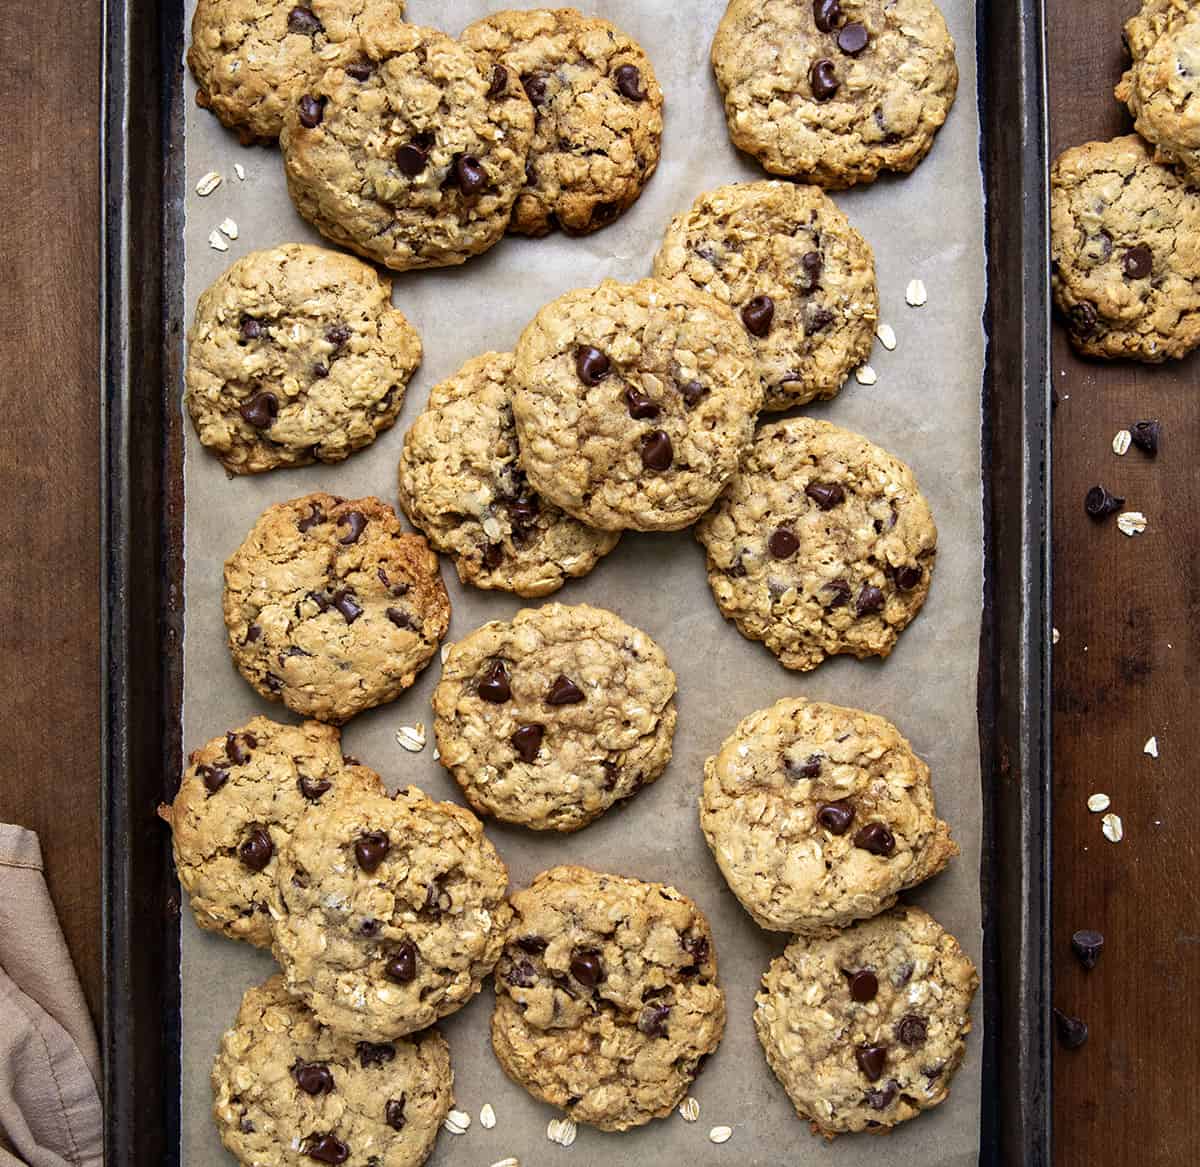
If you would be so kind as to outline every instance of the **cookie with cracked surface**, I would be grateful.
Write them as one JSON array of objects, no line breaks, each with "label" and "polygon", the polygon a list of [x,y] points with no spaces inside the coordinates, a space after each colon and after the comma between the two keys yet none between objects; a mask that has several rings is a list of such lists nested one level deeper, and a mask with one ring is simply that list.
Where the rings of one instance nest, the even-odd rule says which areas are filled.
[{"label": "cookie with cracked surface", "polygon": [[413,786],[392,797],[374,793],[336,802],[323,814],[305,816],[281,850],[277,875],[284,914],[275,927],[273,949],[291,993],[305,1001],[319,1021],[346,1036],[364,1042],[384,1042],[423,1029],[460,1008],[476,994],[499,957],[511,911],[506,900],[507,870],[473,813],[453,804],[434,802]]},{"label": "cookie with cracked surface", "polygon": [[765,393],[764,409],[779,410],[836,395],[851,371],[870,356],[879,311],[873,250],[820,188],[773,181],[726,185],[700,195],[691,208],[673,219],[654,262],[655,277],[688,284],[715,297],[738,313],[756,358]]},{"label": "cookie with cracked surface", "polygon": [[440,762],[454,775],[471,805],[481,813],[540,830],[572,831],[587,825],[615,803],[628,798],[659,777],[670,760],[676,719],[675,678],[660,647],[646,634],[602,608],[555,604],[519,612],[511,622],[492,621],[457,642],[450,650],[433,701]]},{"label": "cookie with cracked surface", "polygon": [[224,1147],[247,1167],[284,1167],[311,1162],[345,1164],[349,1167],[421,1167],[434,1147],[440,1126],[453,1104],[453,1075],[447,1043],[436,1029],[380,1046],[358,1044],[321,1024],[307,1008],[288,994],[280,976],[246,991],[233,1026],[224,1033],[211,1074],[214,1118]]},{"label": "cookie with cracked surface", "polygon": [[327,238],[389,268],[400,271],[459,264],[493,246],[503,236],[525,177],[526,159],[533,130],[533,109],[517,77],[439,31],[391,22],[364,24],[360,60],[325,71],[289,109],[280,138],[288,189],[297,210]]},{"label": "cookie with cracked surface", "polygon": [[461,36],[465,44],[487,55],[520,78],[534,106],[536,120],[525,185],[515,205],[510,230],[538,237],[558,226],[570,234],[585,234],[610,224],[634,203],[658,166],[663,122],[663,94],[642,46],[606,20],[585,16],[573,8],[497,12],[469,26]]},{"label": "cookie with cracked surface", "polygon": [[1184,356],[1200,344],[1200,195],[1172,169],[1154,161],[1151,149],[1135,134],[1104,142],[1094,142],[1066,150],[1053,164],[1050,175],[1052,288],[1075,348],[1089,357],[1128,358],[1154,363]]},{"label": "cookie with cracked surface", "polygon": [[978,984],[976,969],[956,940],[922,909],[899,906],[885,914],[822,937],[798,937],[769,966],[756,999],[755,1026],[768,1061],[800,1116],[809,1120],[812,1131],[829,1139],[848,1132],[884,1133],[944,1101],[965,1052],[965,1040],[971,1028],[970,1005]]},{"label": "cookie with cracked surface", "polygon": [[242,676],[267,700],[280,701],[297,714],[339,724],[362,711],[394,700],[430,661],[449,625],[450,605],[435,555],[422,536],[403,531],[393,508],[375,497],[348,500],[318,492],[269,507],[225,565],[223,607],[231,655]]},{"label": "cookie with cracked surface", "polygon": [[835,189],[873,181],[882,170],[909,172],[926,156],[954,101],[958,82],[955,46],[939,7],[930,0],[731,0],[712,43],[712,63],[724,100],[727,124],[734,145],[756,157],[768,171]]},{"label": "cookie with cracked surface", "polygon": [[725,306],[698,290],[649,278],[630,286],[607,280],[598,287],[573,291],[544,306],[520,337],[516,351],[514,412],[524,469],[535,491],[581,521],[599,529],[677,530],[695,521],[710,505],[733,474],[753,434],[754,419],[762,402],[762,387],[742,325]]},{"label": "cookie with cracked surface", "polygon": [[832,654],[848,653],[860,658],[889,655],[902,631],[918,613],[928,594],[936,551],[936,523],[909,467],[860,435],[810,418],[791,418],[761,427],[738,475],[717,504],[696,527],[696,537],[706,546],[709,584],[720,610],[748,638],[761,641],[789,668],[808,672]]},{"label": "cookie with cracked surface", "polygon": [[335,65],[346,65],[359,56],[359,30],[363,21],[402,21],[405,9],[404,0],[309,0],[305,5],[289,0],[198,0],[192,23],[192,41],[186,58],[198,85],[197,104],[210,109],[225,126],[237,131],[244,145],[277,139],[281,131],[286,110],[301,96],[312,77]]},{"label": "cookie with cracked surface", "polygon": [[274,918],[280,914],[275,872],[279,850],[305,812],[312,806],[324,806],[336,798],[384,788],[379,777],[368,768],[344,763],[338,729],[314,721],[298,726],[281,724],[261,716],[211,741],[192,753],[173,804],[160,808],[159,814],[171,827],[176,870],[199,927],[263,947],[270,946]]},{"label": "cookie with cracked surface", "polygon": [[1167,6],[1157,3],[1152,14],[1144,12],[1127,24],[1126,38],[1133,60],[1116,89],[1116,98],[1128,105],[1137,131],[1156,147],[1156,161],[1181,166],[1191,184],[1200,183],[1200,59],[1200,11],[1193,5],[1180,3]]},{"label": "cookie with cracked surface", "polygon": [[563,865],[540,874],[529,887],[513,895],[514,916],[495,978],[496,1004],[491,1027],[493,1048],[506,1074],[534,1096],[565,1111],[572,1119],[609,1131],[625,1130],[670,1114],[721,1039],[725,1022],[725,997],[718,983],[715,949],[707,919],[689,898],[670,886]]},{"label": "cookie with cracked surface", "polygon": [[423,357],[420,338],[403,314],[390,306],[391,282],[361,261],[337,252],[301,244],[290,244],[251,253],[238,261],[201,295],[189,334],[185,400],[201,441],[232,474],[258,473],[278,467],[338,462],[369,443],[393,424],[401,408],[408,382]]},{"label": "cookie with cracked surface", "polygon": [[700,804],[701,825],[710,849],[732,891],[761,928],[792,933],[811,933],[875,915],[893,905],[898,893],[941,871],[958,852],[947,825],[937,817],[928,768],[894,726],[881,717],[854,709],[799,698],[782,700],[743,719],[715,756],[708,758]]},{"label": "cookie with cracked surface", "polygon": [[584,575],[618,543],[619,534],[589,528],[543,499],[531,488],[519,464],[519,452],[513,411],[513,354],[491,352],[468,361],[455,375],[433,388],[427,406],[406,434],[399,470],[399,499],[410,521],[425,533],[435,548],[454,557],[460,580],[481,588],[510,591],[528,598],[556,592],[567,579]]}]

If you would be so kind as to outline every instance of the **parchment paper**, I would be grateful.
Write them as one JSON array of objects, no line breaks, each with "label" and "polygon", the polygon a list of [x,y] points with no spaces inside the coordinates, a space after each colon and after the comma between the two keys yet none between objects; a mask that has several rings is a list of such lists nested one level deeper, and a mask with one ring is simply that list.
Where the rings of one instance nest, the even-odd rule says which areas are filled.
[{"label": "parchment paper", "polygon": [[[808,675],[791,673],[720,618],[705,581],[703,550],[687,531],[665,536],[631,534],[588,578],[568,584],[555,599],[606,605],[661,643],[679,677],[679,721],[673,762],[661,780],[580,833],[563,837],[492,824],[487,828],[520,887],[544,868],[567,861],[676,885],[696,899],[712,921],[729,1012],[727,1036],[692,1091],[701,1104],[701,1121],[690,1125],[675,1116],[620,1136],[583,1129],[569,1151],[547,1141],[544,1128],[555,1113],[506,1080],[488,1045],[491,988],[442,1026],[452,1048],[458,1105],[476,1119],[466,1136],[442,1133],[430,1163],[485,1167],[511,1155],[530,1165],[778,1164],[908,1162],[934,1167],[978,1161],[982,1013],[978,1002],[969,1056],[945,1105],[901,1127],[889,1140],[847,1135],[828,1147],[807,1132],[765,1064],[750,1021],[758,979],[785,939],[759,931],[726,888],[699,831],[696,803],[704,762],[744,715],[796,693],[875,711],[895,721],[931,766],[939,807],[964,852],[946,873],[909,895],[955,933],[978,963],[981,950],[980,844],[981,795],[976,713],[976,669],[982,595],[981,414],[984,271],[982,193],[975,67],[975,5],[969,0],[941,0],[958,47],[959,99],[929,158],[912,174],[834,196],[876,250],[883,320],[893,324],[900,343],[893,353],[875,345],[876,386],[849,382],[838,398],[811,411],[872,438],[913,466],[939,526],[939,555],[930,600],[886,663],[833,659]],[[619,24],[647,48],[667,98],[662,165],[638,204],[614,226],[584,239],[509,240],[460,268],[398,277],[394,299],[421,332],[426,354],[395,428],[345,463],[229,480],[186,422],[186,616],[183,739],[187,750],[261,712],[286,721],[287,711],[259,700],[229,662],[220,607],[222,564],[267,505],[320,488],[351,497],[374,493],[395,504],[395,472],[403,435],[437,382],[481,350],[510,348],[540,305],[573,287],[644,277],[669,218],[713,185],[764,176],[729,144],[707,52],[725,0],[592,0],[591,9]],[[194,103],[188,77],[186,309],[229,262],[257,247],[320,239],[291,209],[275,149],[245,149]],[[210,1117],[209,1072],[222,1030],[233,1021],[242,992],[274,971],[270,955],[200,932],[184,910],[182,953],[183,1048],[182,1157],[187,1167],[228,1164]],[[345,730],[346,749],[396,784],[415,782],[436,797],[462,802],[457,786],[427,750],[409,755],[394,740],[398,726],[432,720],[429,699],[441,669],[437,660],[397,703],[358,717]],[[453,600],[452,639],[525,605],[505,593],[464,590],[446,558],[442,570]],[[480,14],[510,6],[499,0],[409,0],[409,18],[456,34]],[[209,248],[208,234],[228,215],[241,227],[227,254]],[[916,276],[928,285],[928,306],[907,308],[904,287]],[[225,178],[207,199],[194,195],[196,179],[211,169]],[[735,1128],[729,1144],[712,1146],[707,1131],[718,1122]],[[485,1101],[495,1108],[498,1126],[486,1132],[477,1121]]]}]

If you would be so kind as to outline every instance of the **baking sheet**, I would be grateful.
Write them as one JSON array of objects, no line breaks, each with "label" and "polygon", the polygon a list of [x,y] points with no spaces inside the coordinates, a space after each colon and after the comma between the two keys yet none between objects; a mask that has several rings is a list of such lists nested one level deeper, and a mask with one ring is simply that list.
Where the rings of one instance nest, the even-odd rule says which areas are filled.
[{"label": "baking sheet", "polygon": [[[507,1080],[489,1050],[490,988],[443,1025],[454,1059],[457,1105],[476,1119],[466,1136],[441,1135],[431,1165],[487,1165],[513,1155],[526,1167],[561,1162],[629,1167],[650,1161],[757,1165],[878,1162],[879,1155],[941,1167],[978,1161],[983,1008],[976,998],[974,1035],[948,1104],[901,1127],[886,1143],[849,1135],[828,1146],[808,1134],[763,1060],[750,1020],[759,977],[786,938],[759,931],[726,888],[700,834],[696,804],[704,761],[745,714],[792,694],[857,706],[893,719],[932,768],[938,803],[964,853],[947,872],[906,897],[932,911],[979,963],[983,945],[979,874],[982,814],[976,696],[983,565],[980,445],[984,284],[983,217],[975,63],[975,5],[969,0],[941,0],[959,51],[960,96],[932,152],[915,173],[833,196],[876,250],[882,319],[896,328],[898,348],[871,354],[879,382],[867,388],[851,380],[838,398],[810,412],[868,436],[911,464],[939,524],[939,557],[929,601],[887,662],[829,661],[812,674],[792,674],[721,619],[706,586],[703,551],[689,533],[627,536],[589,577],[569,584],[552,599],[604,605],[650,633],[666,650],[680,681],[674,761],[659,781],[579,834],[549,837],[494,823],[487,826],[518,888],[543,869],[563,861],[674,884],[698,901],[713,925],[730,1018],[724,1041],[691,1091],[702,1105],[699,1123],[670,1118],[619,1136],[583,1128],[568,1151],[546,1140],[546,1122],[556,1114]],[[574,287],[644,277],[668,219],[713,185],[764,176],[729,144],[707,51],[725,0],[597,0],[589,9],[615,22],[645,45],[667,97],[662,164],[640,201],[616,225],[585,239],[508,240],[458,269],[399,275],[393,298],[421,333],[426,351],[396,428],[345,463],[229,480],[185,421],[185,606],[183,745],[187,750],[260,712],[284,721],[292,715],[259,699],[229,662],[220,607],[221,565],[268,504],[319,489],[351,497],[375,493],[395,505],[395,471],[404,431],[423,406],[431,387],[481,350],[509,348],[541,304]],[[245,148],[197,106],[187,77],[185,297],[188,321],[197,296],[228,264],[248,251],[289,241],[322,241],[290,208],[277,151]],[[185,910],[182,929],[182,1162],[189,1167],[228,1165],[210,1116],[209,1072],[221,1033],[234,1017],[242,992],[274,970],[269,955],[199,931]],[[436,797],[463,802],[456,785],[426,751],[409,755],[394,740],[400,725],[432,721],[429,700],[440,671],[437,660],[398,702],[360,716],[345,729],[345,748],[396,785],[414,782]],[[535,601],[463,588],[446,558],[442,570],[454,605],[450,639]],[[409,19],[457,33],[474,18],[509,6],[501,0],[409,0]],[[240,226],[227,254],[210,249],[207,236],[228,215]],[[916,276],[928,285],[929,303],[919,310],[905,306],[905,286]],[[210,169],[225,176],[215,194],[199,199],[194,183]],[[716,1123],[734,1127],[730,1143],[714,1147],[706,1136]],[[498,1125],[486,1132],[476,1118],[485,1101],[494,1107]]]}]

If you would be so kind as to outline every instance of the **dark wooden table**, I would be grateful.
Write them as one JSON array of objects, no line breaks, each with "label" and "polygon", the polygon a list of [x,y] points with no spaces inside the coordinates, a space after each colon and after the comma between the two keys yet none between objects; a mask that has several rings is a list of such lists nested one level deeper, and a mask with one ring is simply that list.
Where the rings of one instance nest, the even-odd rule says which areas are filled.
[{"label": "dark wooden table", "polygon": [[[1058,1005],[1089,1020],[1092,1038],[1080,1052],[1059,1052],[1055,1070],[1056,1162],[1064,1167],[1184,1165],[1200,1156],[1200,1097],[1194,1069],[1200,1034],[1200,803],[1187,735],[1200,708],[1200,563],[1195,538],[1200,502],[1200,358],[1161,369],[1081,363],[1056,334],[1053,370],[1060,401],[1055,427],[1055,619],[1062,636],[1055,657],[1055,941]],[[99,836],[98,283],[99,163],[97,149],[100,41],[99,4],[44,0],[11,9],[0,28],[0,251],[9,274],[0,283],[0,688],[5,704],[0,820],[23,822],[41,834],[53,894],[94,1013],[100,1002]],[[1122,67],[1120,27],[1136,0],[1049,0],[1053,148],[1125,132],[1128,123],[1110,95]],[[1149,530],[1134,540],[1084,517],[1082,495],[1100,481],[1148,515]],[[1148,416],[1164,423],[1162,451],[1153,462],[1135,450],[1118,460],[1109,449],[1115,431]],[[1108,943],[1098,968],[1085,974],[1069,954],[1069,935],[1082,927],[1102,930]],[[1095,791],[1108,792],[1126,827],[1122,844],[1108,843],[1084,801]],[[1151,734],[1159,739],[1157,761],[1141,753]]]}]

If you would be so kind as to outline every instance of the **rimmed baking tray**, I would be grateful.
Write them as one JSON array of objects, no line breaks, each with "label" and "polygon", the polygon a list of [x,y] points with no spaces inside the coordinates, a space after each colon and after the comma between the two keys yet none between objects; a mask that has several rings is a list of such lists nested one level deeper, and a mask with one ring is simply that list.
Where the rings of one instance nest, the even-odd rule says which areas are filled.
[{"label": "rimmed baking tray", "polygon": [[[180,770],[179,721],[182,695],[183,461],[178,389],[183,317],[181,231],[184,210],[182,49],[183,3],[112,0],[105,5],[106,47],[103,137],[105,185],[104,383],[103,393],[105,586],[104,999],[108,1163],[134,1165],[179,1163],[180,1041],[179,906],[167,840],[153,814],[158,801],[171,796]],[[1050,1158],[1049,1040],[1050,640],[1048,295],[1045,208],[1046,139],[1042,4],[1026,0],[1013,4],[977,4],[979,93],[987,233],[986,363],[983,390],[985,608],[979,655],[979,736],[983,778],[984,1032],[983,1111],[978,1158],[985,1163],[1041,1164]]]}]

